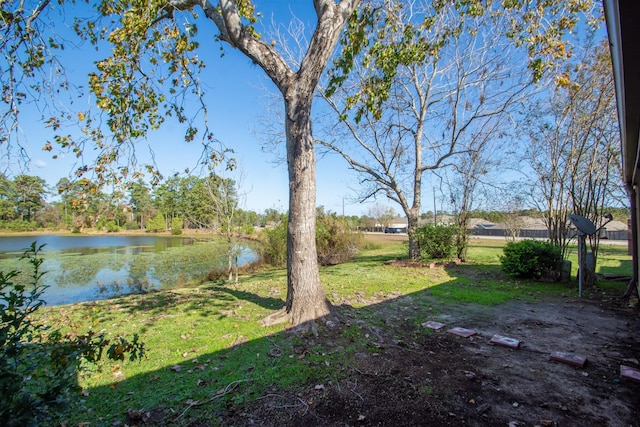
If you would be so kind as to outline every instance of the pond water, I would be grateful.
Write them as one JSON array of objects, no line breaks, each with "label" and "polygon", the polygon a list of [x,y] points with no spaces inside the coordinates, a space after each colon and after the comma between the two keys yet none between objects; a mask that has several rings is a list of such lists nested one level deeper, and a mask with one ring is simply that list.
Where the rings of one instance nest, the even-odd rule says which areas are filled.
[{"label": "pond water", "polygon": [[[41,270],[46,272],[42,280],[48,287],[42,297],[49,306],[103,299],[125,294],[161,288],[170,288],[204,276],[212,270],[224,269],[227,263],[225,242],[219,239],[172,236],[136,236],[114,235],[89,236],[83,235],[41,235],[37,236],[0,236],[0,271],[6,272],[17,269],[26,271],[13,281],[27,284],[31,271],[26,261],[19,259],[27,248],[36,240],[38,246],[45,244],[40,256],[44,259]],[[248,244],[239,248],[238,264],[242,265],[257,260],[257,255]]]}]

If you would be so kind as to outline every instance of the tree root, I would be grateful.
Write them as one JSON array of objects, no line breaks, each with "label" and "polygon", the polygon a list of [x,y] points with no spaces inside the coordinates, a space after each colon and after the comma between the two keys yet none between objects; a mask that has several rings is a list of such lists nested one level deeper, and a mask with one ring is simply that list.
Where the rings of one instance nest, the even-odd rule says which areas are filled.
[{"label": "tree root", "polygon": [[271,326],[287,322],[291,322],[292,318],[291,314],[286,311],[286,308],[282,308],[263,319],[260,322],[262,326]]},{"label": "tree root", "polygon": [[286,311],[286,308],[282,308],[263,319],[259,322],[263,326],[271,326],[284,323],[291,325],[296,333],[305,334],[310,332],[317,337],[318,333],[318,326],[317,321],[322,318],[327,325],[329,325],[331,321],[334,325],[340,323],[340,317],[333,308],[328,314],[319,316],[315,318],[305,319],[295,319],[292,313]]}]

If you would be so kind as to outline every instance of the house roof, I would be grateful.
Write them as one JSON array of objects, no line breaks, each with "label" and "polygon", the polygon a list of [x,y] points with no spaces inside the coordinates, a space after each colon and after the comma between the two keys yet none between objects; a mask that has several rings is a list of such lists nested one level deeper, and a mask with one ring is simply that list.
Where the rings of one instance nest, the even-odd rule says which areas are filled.
[{"label": "house roof", "polygon": [[604,0],[605,12],[609,37],[616,88],[619,119],[621,131],[621,136],[624,180],[627,185],[634,185],[639,183],[638,164],[638,141],[640,126],[640,26],[637,21],[640,16],[640,3],[636,0]]}]

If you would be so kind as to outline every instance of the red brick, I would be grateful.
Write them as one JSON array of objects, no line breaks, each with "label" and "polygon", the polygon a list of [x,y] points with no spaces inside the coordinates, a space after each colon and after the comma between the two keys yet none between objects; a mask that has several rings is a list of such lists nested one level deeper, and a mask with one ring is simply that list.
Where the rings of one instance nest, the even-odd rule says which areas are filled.
[{"label": "red brick", "polygon": [[513,349],[518,349],[519,345],[520,345],[520,341],[516,339],[498,335],[494,335],[489,342],[490,344],[494,344],[500,346],[507,347]]},{"label": "red brick", "polygon": [[635,368],[624,365],[620,365],[620,376],[621,380],[630,380],[636,382],[640,382],[640,370],[639,370]]},{"label": "red brick", "polygon": [[422,324],[423,327],[427,327],[436,330],[438,330],[442,328],[447,325],[442,323],[434,321],[428,321]]},{"label": "red brick", "polygon": [[581,355],[573,353],[565,352],[555,352],[550,355],[550,359],[556,361],[567,364],[573,366],[583,368],[587,360],[586,356]]},{"label": "red brick", "polygon": [[456,327],[451,329],[448,332],[461,337],[467,338],[476,334],[478,332],[460,327]]}]

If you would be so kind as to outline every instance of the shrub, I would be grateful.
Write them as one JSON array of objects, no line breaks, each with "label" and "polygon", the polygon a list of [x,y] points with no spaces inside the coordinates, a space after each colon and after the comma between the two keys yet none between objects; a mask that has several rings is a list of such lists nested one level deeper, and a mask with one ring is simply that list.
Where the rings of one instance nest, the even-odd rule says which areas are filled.
[{"label": "shrub", "polygon": [[3,228],[9,231],[16,232],[22,232],[33,231],[38,228],[37,224],[33,221],[15,220],[11,221],[6,221],[2,223],[2,228]]},{"label": "shrub", "polygon": [[528,278],[539,279],[546,273],[557,270],[562,260],[561,249],[548,242],[528,239],[517,242],[510,242],[504,247],[503,251],[504,255],[500,257],[503,271],[515,276],[523,278]]},{"label": "shrub", "polygon": [[64,336],[60,331],[35,322],[32,316],[44,303],[41,297],[46,287],[40,283],[44,273],[39,270],[43,261],[39,256],[40,247],[34,242],[24,254],[32,268],[31,281],[29,286],[13,283],[21,272],[15,270],[7,273],[0,272],[0,396],[0,418],[6,426],[24,426],[53,425],[65,415],[73,400],[78,397],[77,372],[83,362],[97,363],[106,351],[106,356],[113,360],[124,360],[127,353],[130,360],[142,359],[145,345],[139,341],[136,334],[131,342],[121,337],[110,342],[105,332],[95,333],[91,330],[84,334],[71,333]]},{"label": "shrub", "polygon": [[417,241],[421,259],[425,260],[436,259],[444,259],[451,258],[456,247],[455,237],[457,233],[457,227],[454,225],[442,225],[426,224],[416,232],[415,237]]},{"label": "shrub", "polygon": [[124,228],[126,230],[138,230],[140,229],[140,225],[136,222],[134,221],[130,221],[125,223]]},{"label": "shrub", "polygon": [[99,217],[101,218],[97,221],[96,226],[95,228],[98,230],[102,230],[106,228],[106,224],[107,222],[106,218],[102,217]]},{"label": "shrub", "polygon": [[317,218],[316,235],[316,243],[318,262],[322,265],[333,265],[347,261],[355,257],[359,248],[362,244],[363,238],[361,233],[351,231],[347,222],[338,218],[334,215],[322,215]]},{"label": "shrub", "polygon": [[267,228],[264,229],[261,235],[260,244],[261,256],[264,262],[275,267],[282,267],[286,265],[287,251],[287,225],[285,221],[273,227]]},{"label": "shrub", "polygon": [[[356,254],[363,240],[362,235],[351,231],[346,222],[339,219],[334,215],[323,215],[318,217],[316,229],[316,243],[318,262],[322,265],[332,265],[352,259]],[[272,227],[267,228],[261,233],[260,246],[261,256],[263,261],[271,266],[282,267],[286,265],[287,251],[287,224],[285,222]]]},{"label": "shrub", "polygon": [[115,233],[120,231],[120,228],[113,219],[110,221],[106,222],[105,227],[107,232],[110,233]]},{"label": "shrub", "polygon": [[151,232],[155,233],[165,231],[166,229],[166,223],[163,215],[159,213],[154,217],[149,220],[145,223],[145,228],[146,232]]},{"label": "shrub", "polygon": [[183,222],[181,218],[175,217],[174,217],[171,222],[170,226],[171,230],[171,234],[176,235],[181,235],[183,231]]}]

